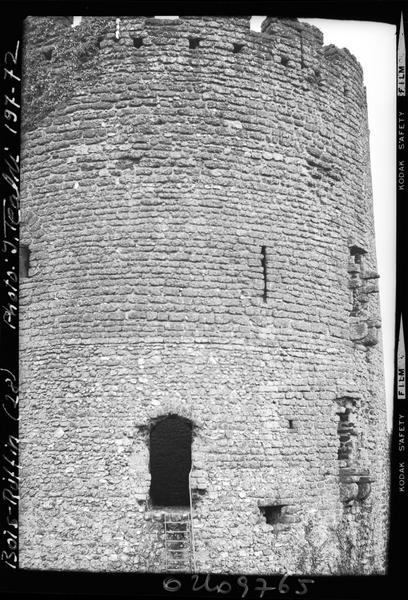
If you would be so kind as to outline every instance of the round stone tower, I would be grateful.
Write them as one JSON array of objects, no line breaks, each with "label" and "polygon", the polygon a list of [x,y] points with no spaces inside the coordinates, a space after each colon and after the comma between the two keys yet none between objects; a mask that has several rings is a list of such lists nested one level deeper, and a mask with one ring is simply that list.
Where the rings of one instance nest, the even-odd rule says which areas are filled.
[{"label": "round stone tower", "polygon": [[[220,573],[365,573],[384,572],[387,531],[386,426],[371,190],[366,100],[360,65],[347,50],[323,45],[320,30],[293,20],[266,19],[262,33],[250,31],[250,18],[186,17],[178,19],[86,17],[73,29],[69,19],[32,17],[27,20],[25,43],[25,132],[23,138],[20,309],[21,460],[22,478],[20,566],[24,568],[107,571],[156,571],[181,570]],[[34,64],[41,73],[41,87],[32,82]]]}]

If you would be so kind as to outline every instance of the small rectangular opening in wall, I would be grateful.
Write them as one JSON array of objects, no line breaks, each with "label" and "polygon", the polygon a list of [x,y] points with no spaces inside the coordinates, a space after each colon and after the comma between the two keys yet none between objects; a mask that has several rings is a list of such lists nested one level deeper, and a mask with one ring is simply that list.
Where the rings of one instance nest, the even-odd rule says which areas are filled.
[{"label": "small rectangular opening in wall", "polygon": [[265,518],[267,523],[272,525],[274,524],[281,523],[284,515],[284,510],[287,505],[270,505],[266,506],[261,506],[259,507],[262,514]]},{"label": "small rectangular opening in wall", "polygon": [[190,37],[189,40],[189,48],[192,49],[196,49],[199,47],[201,40],[202,42],[201,38],[197,37]]},{"label": "small rectangular opening in wall", "polygon": [[45,59],[47,60],[51,60],[53,53],[53,47],[47,47],[42,49],[42,53]]},{"label": "small rectangular opening in wall", "polygon": [[288,419],[288,423],[289,429],[293,429],[292,430],[295,428],[294,424],[294,420],[292,419]]},{"label": "small rectangular opening in wall", "polygon": [[245,44],[241,43],[233,43],[233,53],[238,53],[242,52],[243,48],[244,48]]},{"label": "small rectangular opening in wall", "polygon": [[361,263],[361,259],[363,255],[367,254],[366,250],[356,245],[353,245],[349,247],[350,255],[356,264],[360,264]]},{"label": "small rectangular opening in wall", "polygon": [[19,278],[28,278],[29,274],[30,250],[28,246],[20,243],[19,254]]},{"label": "small rectangular opening in wall", "polygon": [[141,37],[134,37],[132,38],[133,42],[133,46],[136,48],[140,48],[143,44],[143,38]]}]

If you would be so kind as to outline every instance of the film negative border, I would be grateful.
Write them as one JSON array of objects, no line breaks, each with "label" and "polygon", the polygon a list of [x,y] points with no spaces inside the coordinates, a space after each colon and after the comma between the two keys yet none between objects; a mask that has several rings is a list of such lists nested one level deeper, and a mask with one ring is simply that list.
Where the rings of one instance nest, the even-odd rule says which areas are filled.
[{"label": "film negative border", "polygon": [[[67,573],[24,571],[18,569],[18,502],[19,498],[18,421],[18,304],[19,240],[19,185],[20,181],[19,158],[20,147],[21,22],[30,7],[44,15],[50,11],[50,3],[15,3],[19,7],[8,15],[1,36],[2,75],[1,162],[2,222],[0,264],[1,273],[0,290],[1,321],[0,326],[1,446],[2,450],[0,511],[1,527],[1,558],[2,588],[5,593],[25,592],[46,590],[61,598],[66,593],[92,594],[105,592],[113,597],[136,597],[158,595],[165,597],[182,597],[281,598],[296,598],[300,596],[311,598],[363,598],[375,592],[385,594],[391,585],[402,581],[404,555],[399,549],[404,542],[402,531],[406,521],[404,504],[406,500],[405,470],[406,466],[406,362],[404,333],[407,329],[406,306],[403,285],[406,265],[402,259],[406,254],[406,179],[407,151],[406,124],[407,110],[405,37],[404,30],[408,32],[407,11],[402,12],[403,3],[394,2],[387,13],[388,22],[398,24],[398,74],[396,88],[397,114],[397,277],[394,422],[391,451],[392,459],[391,481],[392,485],[392,502],[389,575],[384,577],[298,577],[282,575],[263,577],[241,575],[229,576],[201,574],[193,576],[181,575]],[[386,12],[385,3],[378,3],[370,10],[370,3],[348,3],[347,18],[362,18],[364,10],[371,12],[369,18],[374,20]],[[288,3],[275,3],[274,9],[297,15],[300,6],[307,3],[292,2]],[[308,16],[322,16],[320,5],[308,3]],[[260,14],[270,11],[264,3],[252,5],[250,11]],[[67,2],[64,7],[54,4],[55,12],[68,13]],[[339,7],[332,11],[333,18],[346,14]],[[154,11],[166,13],[166,7],[162,5]],[[98,10],[106,10],[106,5],[98,3]],[[234,10],[246,9],[241,3]],[[72,8],[78,10],[79,3],[73,3]],[[138,9],[143,10],[143,2]]]}]

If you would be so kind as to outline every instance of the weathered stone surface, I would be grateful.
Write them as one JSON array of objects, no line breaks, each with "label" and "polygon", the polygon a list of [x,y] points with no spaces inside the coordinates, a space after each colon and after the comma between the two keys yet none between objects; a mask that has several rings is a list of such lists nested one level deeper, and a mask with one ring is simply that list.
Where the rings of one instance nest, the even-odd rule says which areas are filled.
[{"label": "weathered stone surface", "polygon": [[350,335],[350,339],[353,340],[361,340],[365,338],[365,337],[368,333],[368,328],[367,323],[363,322],[361,323],[353,323],[351,326]]},{"label": "weathered stone surface", "polygon": [[[29,277],[20,281],[22,497],[20,566],[24,568],[106,571],[165,571],[163,514],[150,508],[149,427],[159,416],[175,413],[193,422],[192,464],[193,519],[197,569],[202,572],[271,573],[279,571],[335,573],[341,569],[341,545],[332,528],[355,540],[350,556],[362,573],[384,572],[387,533],[387,463],[381,344],[364,346],[369,320],[379,314],[377,294],[370,293],[352,318],[353,292],[349,287],[350,274],[362,272],[354,257],[362,252],[365,272],[376,272],[370,186],[367,118],[361,68],[348,51],[322,47],[322,34],[316,28],[290,20],[268,19],[263,35],[249,31],[249,18],[185,17],[172,22],[124,16],[116,39],[116,20],[98,46],[98,79],[79,86],[24,136],[22,154],[22,242],[30,248]],[[379,474],[368,496],[354,481],[346,491],[340,484],[340,470],[351,463]],[[354,443],[339,461],[339,417],[348,411]],[[286,505],[285,523],[267,524],[259,508],[268,505]],[[39,17],[33,17],[25,51],[58,44],[58,34],[49,42],[35,38]],[[58,65],[52,58],[45,63],[48,85],[59,75]],[[267,253],[266,294],[261,252],[264,245]],[[353,318],[362,323],[349,338]],[[190,49],[189,38],[201,38],[198,47]],[[242,51],[234,53],[234,44],[244,44]]]}]

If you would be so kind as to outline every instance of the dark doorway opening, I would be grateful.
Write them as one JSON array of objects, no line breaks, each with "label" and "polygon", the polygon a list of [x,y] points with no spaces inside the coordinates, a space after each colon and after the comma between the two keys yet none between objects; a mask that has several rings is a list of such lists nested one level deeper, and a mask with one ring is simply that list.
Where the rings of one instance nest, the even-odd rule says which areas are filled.
[{"label": "dark doorway opening", "polygon": [[150,461],[151,483],[150,493],[152,504],[156,506],[189,506],[190,502],[189,493],[189,474],[191,466],[192,425],[190,421],[176,415],[170,415],[159,421],[150,431]]}]

